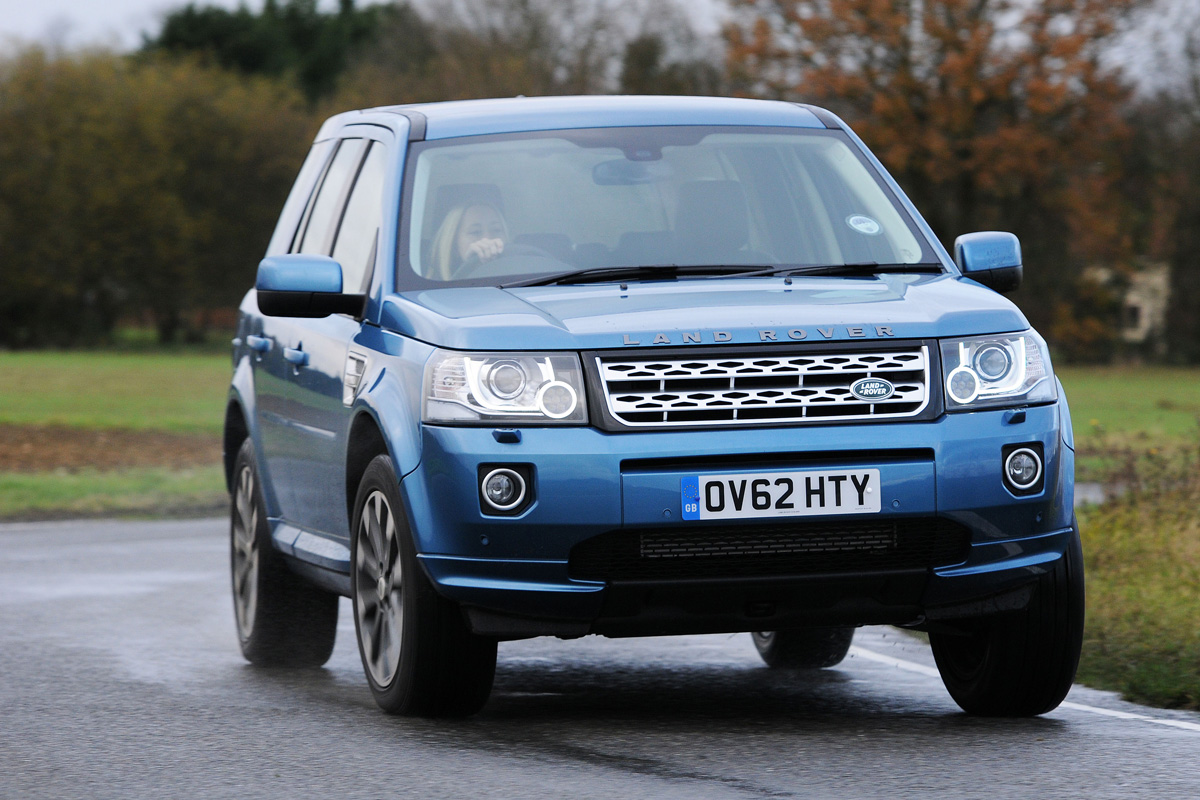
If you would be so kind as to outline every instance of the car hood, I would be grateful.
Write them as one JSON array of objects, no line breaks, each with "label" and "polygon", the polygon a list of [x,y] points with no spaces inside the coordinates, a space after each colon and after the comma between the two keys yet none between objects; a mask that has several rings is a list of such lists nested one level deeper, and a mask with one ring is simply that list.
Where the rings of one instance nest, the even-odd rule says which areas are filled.
[{"label": "car hood", "polygon": [[1007,332],[1028,329],[1028,322],[1010,301],[977,283],[947,274],[934,276],[890,275],[863,277],[735,278],[516,288],[471,287],[417,291],[385,297],[379,318],[383,327],[440,347],[469,350],[502,350],[646,348],[702,344],[742,344],[931,338]]}]

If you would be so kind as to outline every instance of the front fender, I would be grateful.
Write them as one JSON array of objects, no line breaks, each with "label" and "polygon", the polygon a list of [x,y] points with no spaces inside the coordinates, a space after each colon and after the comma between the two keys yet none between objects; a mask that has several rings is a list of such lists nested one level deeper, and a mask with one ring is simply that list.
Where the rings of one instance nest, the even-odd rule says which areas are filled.
[{"label": "front fender", "polygon": [[354,419],[361,413],[369,413],[379,426],[398,475],[401,479],[417,468],[421,458],[421,442],[420,429],[422,384],[425,364],[434,349],[429,345],[375,328],[366,328],[355,342],[369,349],[368,363],[354,405]]}]

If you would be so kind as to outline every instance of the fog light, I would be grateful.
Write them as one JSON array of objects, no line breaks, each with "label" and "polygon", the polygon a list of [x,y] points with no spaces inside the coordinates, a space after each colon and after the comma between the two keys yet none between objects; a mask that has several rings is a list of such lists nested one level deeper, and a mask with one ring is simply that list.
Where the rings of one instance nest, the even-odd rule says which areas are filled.
[{"label": "fog light", "polygon": [[524,478],[516,471],[505,468],[497,468],[487,473],[481,484],[483,497],[486,503],[497,511],[505,512],[515,508],[521,504],[525,498],[526,492],[526,484]]},{"label": "fog light", "polygon": [[1042,469],[1041,457],[1033,450],[1028,448],[1021,448],[1010,452],[1005,461],[1005,477],[1012,486],[1019,490],[1027,490],[1036,485],[1041,477]]}]

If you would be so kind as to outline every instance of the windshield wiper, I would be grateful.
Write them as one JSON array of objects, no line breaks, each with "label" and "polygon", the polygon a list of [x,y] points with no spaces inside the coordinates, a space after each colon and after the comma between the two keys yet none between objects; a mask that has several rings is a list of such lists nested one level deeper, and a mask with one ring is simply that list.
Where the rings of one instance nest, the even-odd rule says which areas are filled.
[{"label": "windshield wiper", "polygon": [[888,273],[940,273],[945,270],[941,263],[882,263],[868,261],[844,264],[785,266],[766,274],[789,276],[802,275],[832,275],[841,276],[870,275]]},{"label": "windshield wiper", "polygon": [[765,275],[775,267],[758,264],[754,265],[673,265],[622,267],[603,267],[584,269],[498,285],[503,289],[523,287],[610,282],[626,280],[673,279],[683,276]]},{"label": "windshield wiper", "polygon": [[719,265],[674,265],[588,268],[499,285],[502,289],[523,287],[610,282],[626,280],[664,280],[687,276],[735,276],[746,277],[812,275],[868,275],[884,273],[939,273],[945,270],[940,263],[923,263],[913,264],[887,263],[881,264],[873,261],[847,264],[811,265],[765,265],[761,264]]}]

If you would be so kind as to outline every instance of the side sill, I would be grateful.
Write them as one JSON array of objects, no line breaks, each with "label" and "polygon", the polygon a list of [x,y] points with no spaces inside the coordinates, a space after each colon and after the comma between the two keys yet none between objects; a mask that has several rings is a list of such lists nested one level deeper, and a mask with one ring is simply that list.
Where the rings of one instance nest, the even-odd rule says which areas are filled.
[{"label": "side sill", "polygon": [[350,552],[349,547],[338,541],[303,530],[280,520],[271,519],[272,537],[277,548],[283,553],[303,562],[309,563],[327,570],[348,575],[350,571]]}]

